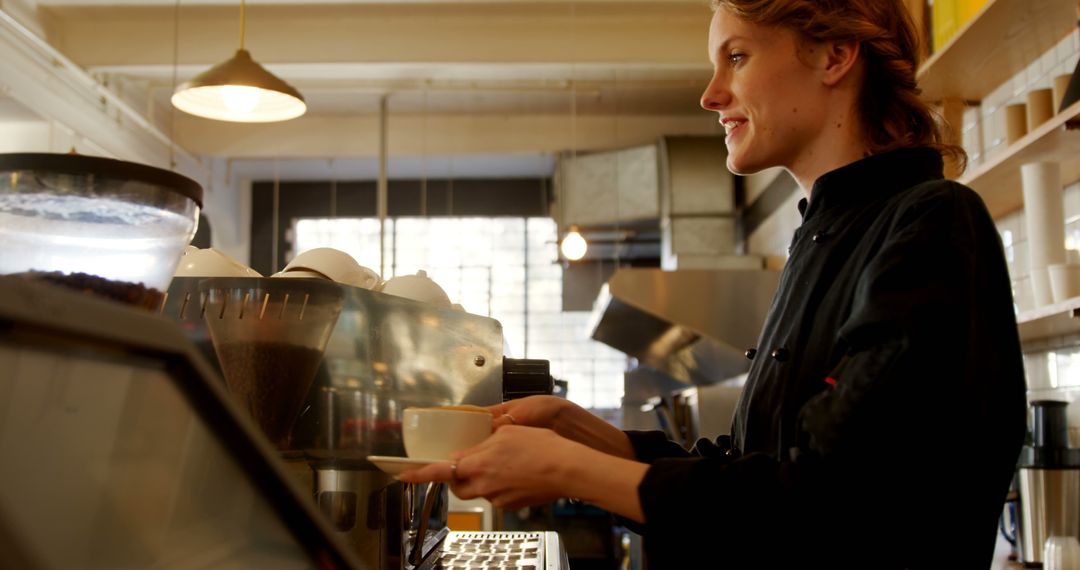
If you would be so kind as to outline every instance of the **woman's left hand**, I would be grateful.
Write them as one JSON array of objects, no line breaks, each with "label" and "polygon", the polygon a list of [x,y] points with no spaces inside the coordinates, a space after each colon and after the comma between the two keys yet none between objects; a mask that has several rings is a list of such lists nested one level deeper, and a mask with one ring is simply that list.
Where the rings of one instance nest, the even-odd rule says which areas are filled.
[{"label": "woman's left hand", "polygon": [[604,508],[639,521],[643,519],[636,489],[647,469],[647,465],[608,455],[560,436],[548,429],[508,425],[500,428],[486,440],[474,447],[455,454],[450,462],[438,463],[402,473],[399,477],[403,482],[414,483],[433,481],[448,482],[456,495],[464,500],[483,496],[499,508],[514,509],[549,502],[558,498],[572,496],[595,503]]}]

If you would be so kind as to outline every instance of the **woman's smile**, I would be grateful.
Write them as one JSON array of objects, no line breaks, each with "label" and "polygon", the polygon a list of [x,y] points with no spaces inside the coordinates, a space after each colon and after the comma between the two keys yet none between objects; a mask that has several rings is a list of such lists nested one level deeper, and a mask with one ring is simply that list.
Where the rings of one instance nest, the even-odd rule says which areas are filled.
[{"label": "woman's smile", "polygon": [[722,117],[720,120],[721,125],[724,127],[726,135],[725,142],[730,146],[734,141],[734,137],[744,131],[748,120],[737,117]]}]

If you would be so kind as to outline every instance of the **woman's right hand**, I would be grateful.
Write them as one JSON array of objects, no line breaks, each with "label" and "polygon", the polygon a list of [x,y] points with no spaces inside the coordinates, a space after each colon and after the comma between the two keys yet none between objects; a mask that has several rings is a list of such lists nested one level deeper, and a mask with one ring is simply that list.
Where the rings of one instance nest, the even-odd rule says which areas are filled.
[{"label": "woman's right hand", "polygon": [[531,396],[488,407],[493,416],[493,430],[509,425],[514,425],[550,429],[561,436],[605,453],[632,460],[636,457],[629,439],[625,433],[583,408],[565,399],[553,396]]},{"label": "woman's right hand", "polygon": [[518,425],[550,429],[555,429],[554,425],[558,417],[567,410],[578,406],[562,398],[553,396],[539,395],[512,400],[486,408],[493,414],[493,428],[496,430],[506,425]]}]

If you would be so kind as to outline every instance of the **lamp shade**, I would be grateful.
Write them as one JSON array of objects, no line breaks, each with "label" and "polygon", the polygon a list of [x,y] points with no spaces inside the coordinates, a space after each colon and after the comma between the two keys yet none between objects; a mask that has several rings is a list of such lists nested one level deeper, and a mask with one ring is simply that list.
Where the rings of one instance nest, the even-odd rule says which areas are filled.
[{"label": "lamp shade", "polygon": [[292,119],[303,115],[307,108],[303,96],[293,87],[268,71],[252,59],[248,51],[240,48],[232,58],[198,75],[177,88],[171,99],[173,105],[184,112],[211,119],[236,122],[271,122]]}]

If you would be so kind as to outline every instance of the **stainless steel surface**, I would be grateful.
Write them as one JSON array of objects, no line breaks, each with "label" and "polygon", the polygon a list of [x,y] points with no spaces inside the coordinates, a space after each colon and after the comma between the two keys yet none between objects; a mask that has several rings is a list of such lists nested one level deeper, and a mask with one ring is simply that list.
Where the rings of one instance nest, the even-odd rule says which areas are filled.
[{"label": "stainless steel surface", "polygon": [[345,296],[345,304],[324,354],[324,366],[316,380],[294,432],[295,447],[303,449],[314,458],[333,458],[338,461],[362,460],[368,455],[405,455],[400,435],[401,412],[407,407],[466,404],[487,405],[498,403],[502,400],[503,347],[502,326],[497,320],[363,289],[342,286]]},{"label": "stainless steel surface", "polygon": [[696,422],[698,437],[703,437],[711,440],[721,435],[727,435],[731,433],[731,425],[734,412],[743,389],[744,377],[740,377],[741,383],[737,383],[696,387],[696,410],[692,411]]},{"label": "stainless steel surface", "polygon": [[[362,568],[384,570],[430,567],[430,555],[446,533],[448,493],[443,485],[435,485],[429,502],[423,500],[429,486],[401,485],[365,461],[368,455],[404,456],[401,434],[401,413],[406,407],[463,404],[487,405],[501,402],[503,390],[503,338],[501,325],[496,320],[363,289],[338,285],[345,303],[323,354],[323,360],[291,433],[291,448],[301,453],[314,471],[311,490],[320,509],[362,559]],[[165,315],[180,322],[193,340],[207,342],[204,297],[197,292],[201,278],[177,278],[162,309]],[[420,563],[408,560],[415,543],[420,543]],[[428,527],[423,534],[418,532],[422,523]]]},{"label": "stainless steel surface", "polygon": [[[400,413],[405,407],[465,404],[487,405],[497,403],[502,399],[503,347],[502,326],[497,320],[358,288],[338,285],[344,294],[344,306],[329,339],[320,368],[293,432],[293,447],[307,450],[316,457],[362,461],[368,455],[405,455],[400,436]],[[205,295],[198,290],[202,278],[173,278],[161,314],[180,323],[189,338],[216,362],[205,320]]]},{"label": "stainless steel surface", "polygon": [[1020,510],[1019,533],[1021,559],[1026,564],[1041,564],[1043,547],[1046,538],[1057,535],[1080,537],[1080,469],[1048,469],[1020,468],[1019,473]]},{"label": "stainless steel surface", "polygon": [[[402,509],[386,509],[387,502],[392,500],[392,493],[401,493],[402,484],[397,482],[390,476],[378,470],[352,470],[314,469],[314,499],[320,510],[336,531],[341,534],[355,551],[361,554],[368,567],[374,569],[391,568],[401,563],[400,549],[392,548],[399,543],[402,530]],[[396,521],[388,521],[386,517],[396,515]]]},{"label": "stainless steel surface", "polygon": [[[419,521],[419,525],[416,530],[415,537],[427,537],[430,529],[430,522],[434,511],[434,507],[441,497],[445,497],[447,490],[447,485],[442,483],[430,483],[424,496],[423,504]],[[409,563],[415,566],[419,566],[423,561],[427,553],[424,551],[425,541],[418,540],[414,540],[412,547],[408,554]]]},{"label": "stainless steel surface", "polygon": [[514,568],[522,570],[569,570],[569,566],[567,554],[557,533],[553,532],[450,532],[442,547],[434,570],[445,570],[461,568],[472,570],[508,568]]},{"label": "stainless steel surface", "polygon": [[[656,369],[679,381],[690,384],[710,384],[741,374],[749,368],[743,352],[755,345],[779,280],[778,272],[755,269],[661,271],[657,269],[619,269],[602,290],[594,309],[591,328],[593,338],[639,359],[641,363]],[[752,265],[754,258],[742,258]]]}]

